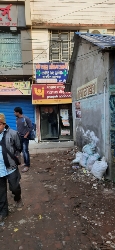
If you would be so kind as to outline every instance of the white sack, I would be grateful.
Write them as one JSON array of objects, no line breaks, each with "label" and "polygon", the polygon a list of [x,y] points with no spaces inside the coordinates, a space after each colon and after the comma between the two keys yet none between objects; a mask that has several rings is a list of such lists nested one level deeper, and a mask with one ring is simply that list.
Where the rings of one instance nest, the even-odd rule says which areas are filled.
[{"label": "white sack", "polygon": [[96,162],[94,161],[97,161],[100,157],[101,156],[97,153],[93,154],[95,155],[89,155],[88,159],[87,160],[87,168],[90,172],[92,168],[94,163]]},{"label": "white sack", "polygon": [[93,166],[91,170],[91,173],[97,178],[101,180],[108,166],[106,161],[105,163],[104,157],[101,161],[95,161],[95,164],[94,162]]},{"label": "white sack", "polygon": [[89,155],[86,153],[82,153],[82,158],[81,156],[80,162],[79,162],[82,167],[86,167],[87,165],[87,160]]},{"label": "white sack", "polygon": [[82,152],[78,152],[76,154],[76,158],[71,162],[73,163],[79,163],[82,156]]},{"label": "white sack", "polygon": [[82,149],[83,152],[88,154],[89,155],[93,155],[95,152],[95,145],[92,143],[88,143],[90,144],[86,144]]}]

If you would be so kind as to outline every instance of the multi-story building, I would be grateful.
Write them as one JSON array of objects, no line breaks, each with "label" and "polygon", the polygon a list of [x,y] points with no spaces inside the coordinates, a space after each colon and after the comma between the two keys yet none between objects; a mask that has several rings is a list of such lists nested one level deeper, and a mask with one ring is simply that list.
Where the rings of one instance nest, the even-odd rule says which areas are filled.
[{"label": "multi-story building", "polygon": [[[50,1],[20,0],[17,1],[13,0],[0,1],[0,59],[0,74],[1,90],[0,88],[1,101],[0,105],[1,111],[5,113],[7,117],[7,121],[11,127],[15,128],[15,123],[13,113],[14,106],[21,106],[26,114],[34,121],[36,118],[37,130],[37,137],[41,140],[50,138],[51,127],[44,118],[47,113],[43,111],[52,108],[57,112],[58,118],[58,139],[71,139],[72,137],[72,108],[69,94],[63,101],[58,100],[58,104],[52,102],[50,103],[37,102],[32,101],[31,90],[30,86],[34,78],[34,82],[39,85],[44,82],[36,82],[36,65],[41,64],[57,63],[58,64],[65,63],[65,69],[67,74],[67,64],[70,60],[73,48],[73,36],[75,31],[89,32],[114,35],[115,29],[115,20],[114,18],[115,4],[113,0],[103,0],[101,1],[97,0],[87,1],[85,2],[76,0],[72,1],[66,0],[61,1],[61,0]],[[61,130],[62,119],[60,119],[62,116],[66,126],[66,131]],[[51,81],[45,81],[45,83],[51,83]]]},{"label": "multi-story building", "polygon": [[[74,0],[74,1],[65,0],[45,1],[47,0],[40,1],[36,1],[30,0],[31,9],[32,31],[32,38],[33,60],[33,65],[40,63],[68,63],[71,57],[73,49],[73,36],[75,31],[79,31],[93,33],[114,35],[115,31],[115,20],[114,18],[115,4],[113,0],[98,1],[96,0],[83,2],[83,1]],[[42,100],[41,104],[36,104],[37,130],[38,137],[41,139],[46,137],[48,140],[47,133],[49,128],[44,126],[47,124],[46,116],[44,111],[46,107],[47,113],[49,106],[56,109],[53,104],[46,105]],[[71,104],[66,102],[64,105],[60,106],[58,102],[58,108],[55,103],[55,106],[57,107],[59,118],[62,111],[66,113],[65,116],[67,118],[67,113],[71,115]],[[72,138],[72,121],[69,128],[71,131],[69,135],[68,133],[62,137],[60,133],[58,139]],[[36,80],[36,70],[34,70],[34,77]],[[60,127],[60,122],[58,126]],[[61,130],[59,127],[59,132]],[[40,84],[40,82],[36,84]],[[81,71],[82,74],[82,68]]]},{"label": "multi-story building", "polygon": [[15,129],[16,125],[14,113],[14,106],[21,106],[24,112],[34,121],[34,108],[32,104],[31,97],[31,84],[33,73],[33,62],[32,51],[31,28],[30,0],[13,1],[5,0],[0,2],[0,112],[4,112],[6,116],[7,122],[11,127]]}]

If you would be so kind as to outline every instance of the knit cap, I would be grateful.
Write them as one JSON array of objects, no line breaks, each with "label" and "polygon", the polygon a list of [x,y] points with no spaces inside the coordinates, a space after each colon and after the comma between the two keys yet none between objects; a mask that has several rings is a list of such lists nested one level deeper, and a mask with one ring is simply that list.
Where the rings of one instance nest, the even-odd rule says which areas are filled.
[{"label": "knit cap", "polygon": [[0,122],[2,123],[6,123],[5,115],[2,113],[0,113]]}]

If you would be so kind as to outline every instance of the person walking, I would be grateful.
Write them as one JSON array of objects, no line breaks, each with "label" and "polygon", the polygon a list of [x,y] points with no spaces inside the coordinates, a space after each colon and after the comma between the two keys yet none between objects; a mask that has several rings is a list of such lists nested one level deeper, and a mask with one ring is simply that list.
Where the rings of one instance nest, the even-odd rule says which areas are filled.
[{"label": "person walking", "polygon": [[14,109],[14,113],[17,118],[16,122],[17,126],[17,130],[20,136],[22,144],[22,151],[24,160],[24,164],[22,165],[24,168],[22,170],[23,173],[28,171],[30,166],[30,162],[29,147],[29,138],[28,138],[30,131],[31,133],[32,127],[32,123],[30,119],[26,116],[23,115],[23,112],[21,107],[15,107]]},{"label": "person walking", "polygon": [[7,182],[8,180],[10,190],[14,196],[14,201],[16,202],[16,206],[19,207],[23,205],[21,197],[21,192],[20,181],[21,177],[18,168],[18,164],[20,164],[19,160],[21,149],[21,144],[18,132],[10,128],[6,123],[5,115],[2,113],[0,113],[0,224],[8,215],[8,208],[7,189]]}]

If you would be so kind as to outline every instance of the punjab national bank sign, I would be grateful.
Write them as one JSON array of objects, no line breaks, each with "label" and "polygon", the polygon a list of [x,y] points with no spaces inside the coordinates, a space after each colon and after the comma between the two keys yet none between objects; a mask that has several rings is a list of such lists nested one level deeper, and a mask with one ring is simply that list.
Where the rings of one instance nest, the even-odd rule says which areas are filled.
[{"label": "punjab national bank sign", "polygon": [[64,92],[65,86],[64,84],[59,84],[60,83],[56,84],[33,84],[32,87],[32,104],[59,104],[68,103],[72,103],[71,92]]}]

